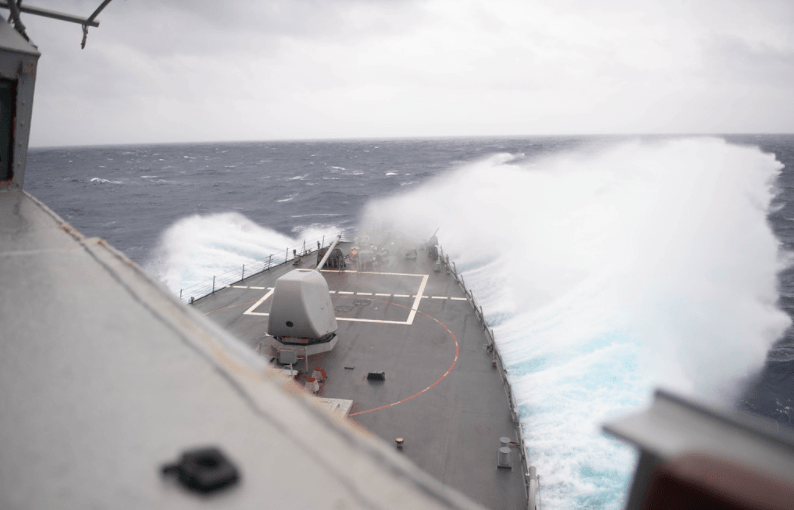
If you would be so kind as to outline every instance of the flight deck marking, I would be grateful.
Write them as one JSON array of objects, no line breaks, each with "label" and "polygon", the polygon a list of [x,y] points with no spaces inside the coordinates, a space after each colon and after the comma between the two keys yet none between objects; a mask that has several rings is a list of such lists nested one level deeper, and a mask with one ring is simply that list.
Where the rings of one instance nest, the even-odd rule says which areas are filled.
[{"label": "flight deck marking", "polygon": [[224,307],[213,310],[205,313],[205,315],[208,315],[224,310],[240,306],[248,305],[255,302],[251,301],[248,301],[250,302],[246,302],[238,303]]},{"label": "flight deck marking", "polygon": [[[424,296],[423,293],[430,275],[423,274],[384,273],[378,272],[352,271],[353,270],[340,271],[323,270],[322,272],[339,273],[339,272],[365,274],[373,274],[389,276],[397,276],[422,277],[417,294],[412,296],[404,294],[394,294],[393,296],[397,298],[403,298],[414,297],[413,305],[409,308],[410,312],[406,321],[394,321],[371,319],[365,319],[345,317],[336,317],[337,321],[366,322],[386,324],[397,324],[412,325],[422,299],[426,298],[443,299],[447,297],[433,296]],[[243,313],[242,315],[269,316],[269,313],[254,311],[273,294],[275,288],[267,287],[268,292]],[[349,295],[372,296],[374,293],[343,291],[329,291],[329,294],[333,294],[349,296]],[[264,287],[251,287],[235,286],[235,288],[247,288],[264,290]],[[377,293],[376,296],[388,297],[392,294],[385,294]],[[398,306],[409,307],[402,305],[396,305]]]},{"label": "flight deck marking", "polygon": [[417,310],[419,305],[426,285],[428,280],[429,275],[422,275],[422,281],[418,290],[417,295],[410,312],[407,321],[408,324],[412,324]]},{"label": "flight deck marking", "polygon": [[[414,304],[410,307],[410,311],[406,321],[394,321],[373,319],[369,319],[346,317],[336,317],[336,321],[363,322],[385,324],[391,324],[412,325],[418,307],[422,298],[427,297],[422,295],[430,275],[424,274],[388,273],[347,270],[343,271],[327,270],[322,270],[322,272],[335,273],[372,274],[385,276],[422,277],[416,296],[411,296],[403,294],[394,294],[394,297],[415,297]],[[372,293],[365,293],[361,292],[357,293],[348,291],[336,291],[337,296],[364,295],[372,295]],[[402,305],[396,305],[398,306],[409,307]],[[387,297],[391,295],[386,294]]]},{"label": "flight deck marking", "polygon": [[246,311],[242,314],[246,315],[269,316],[269,313],[254,312],[255,309],[259,307],[262,303],[272,295],[274,291],[274,288],[270,288],[268,292]]},{"label": "flight deck marking", "polygon": [[364,322],[371,323],[388,324],[392,324],[405,325],[410,324],[405,321],[395,321],[372,319],[366,319],[346,317],[336,317],[337,321]]},{"label": "flight deck marking", "polygon": [[236,285],[231,287],[241,289],[246,289],[249,287],[245,286],[238,286]]},{"label": "flight deck marking", "polygon": [[[417,312],[431,319],[443,327],[450,335],[453,339],[455,344],[455,356],[451,364],[444,374],[429,386],[414,394],[401,400],[385,405],[367,410],[349,414],[350,417],[372,412],[394,406],[412,399],[424,393],[434,387],[448,375],[456,364],[459,356],[459,346],[457,338],[447,326],[437,319],[423,312],[414,309],[412,312]],[[396,306],[406,307],[404,305],[400,305],[395,303],[390,303]]]}]

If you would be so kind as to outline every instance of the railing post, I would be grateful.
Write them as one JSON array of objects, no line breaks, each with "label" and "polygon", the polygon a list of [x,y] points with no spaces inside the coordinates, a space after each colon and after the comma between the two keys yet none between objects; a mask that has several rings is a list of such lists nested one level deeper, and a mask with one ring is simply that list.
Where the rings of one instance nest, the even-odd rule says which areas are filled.
[{"label": "railing post", "polygon": [[288,260],[288,256],[289,248],[287,247],[285,251],[285,264]]},{"label": "railing post", "polygon": [[532,509],[538,508],[536,506],[536,494],[538,481],[537,476],[537,470],[535,466],[530,466],[529,469],[529,479],[530,477],[528,494],[529,504],[529,508]]},{"label": "railing post", "polygon": [[322,238],[322,242],[321,246],[324,246],[324,234]]},{"label": "railing post", "polygon": [[242,270],[241,281],[244,280],[244,263],[242,266]]},{"label": "railing post", "polygon": [[213,277],[212,292],[212,294],[214,294],[215,288],[215,274]]},{"label": "railing post", "polygon": [[268,268],[268,271],[271,266],[272,256],[272,255],[273,254],[269,255],[268,264],[267,270]]},{"label": "railing post", "polygon": [[182,298],[182,289],[180,289],[180,295],[179,293],[180,298],[180,302]]}]

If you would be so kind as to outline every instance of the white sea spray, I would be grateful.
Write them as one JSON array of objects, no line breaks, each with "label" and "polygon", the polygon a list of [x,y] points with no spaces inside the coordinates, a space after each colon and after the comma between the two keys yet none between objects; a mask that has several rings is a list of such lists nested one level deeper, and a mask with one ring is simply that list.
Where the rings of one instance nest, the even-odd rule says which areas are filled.
[{"label": "white sea spray", "polygon": [[767,222],[773,182],[782,165],[756,148],[735,146],[713,137],[648,142],[632,141],[523,161],[510,154],[498,154],[460,167],[403,194],[370,202],[364,217],[426,239],[438,225],[443,248],[457,264],[494,328],[519,403],[530,459],[541,475],[544,508],[621,508],[635,460],[632,450],[599,431],[606,420],[631,412],[648,403],[654,387],[662,387],[697,398],[731,404],[743,378],[760,368],[771,345],[789,327],[789,317],[777,308],[777,274],[783,267],[780,247]]},{"label": "white sea spray", "polygon": [[146,270],[177,294],[182,289],[211,282],[214,276],[236,271],[243,275],[242,266],[247,265],[250,271],[261,266],[272,255],[274,261],[283,262],[285,257],[292,257],[292,249],[302,249],[304,241],[330,239],[339,230],[333,226],[317,225],[298,230],[295,237],[287,236],[259,225],[250,219],[238,213],[230,212],[202,215],[194,215],[183,218],[173,224],[162,234],[157,248],[146,265]]}]

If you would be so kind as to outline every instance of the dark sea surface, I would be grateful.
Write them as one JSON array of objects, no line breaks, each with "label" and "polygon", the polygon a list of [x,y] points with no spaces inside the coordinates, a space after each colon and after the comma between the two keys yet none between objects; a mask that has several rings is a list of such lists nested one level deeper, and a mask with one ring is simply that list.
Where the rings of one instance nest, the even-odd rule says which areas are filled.
[{"label": "dark sea surface", "polygon": [[364,205],[369,199],[390,194],[418,184],[461,163],[496,152],[539,154],[572,148],[586,140],[578,138],[541,138],[533,139],[333,141],[269,142],[56,148],[31,149],[25,187],[86,235],[102,237],[140,264],[145,264],[164,229],[187,215],[234,211],[285,235],[292,235],[310,225],[334,224],[342,229],[353,228]]},{"label": "dark sea surface", "polygon": [[[544,504],[551,508],[620,508],[633,464],[631,452],[590,430],[584,440],[561,426],[586,405],[574,399],[568,412],[555,395],[539,401],[536,378],[565,382],[568,393],[585,392],[584,402],[593,402],[593,423],[648,402],[649,388],[668,380],[645,374],[642,362],[678,334],[711,338],[692,359],[700,372],[715,372],[705,380],[680,376],[696,396],[720,398],[722,385],[735,385],[728,403],[794,427],[794,331],[773,314],[757,311],[762,330],[778,330],[777,339],[761,338],[749,325],[733,323],[731,303],[712,304],[707,296],[728,295],[744,310],[766,286],[762,267],[777,274],[777,295],[769,298],[790,317],[794,317],[794,271],[774,262],[794,251],[794,135],[732,135],[708,137],[559,137],[261,142],[31,149],[25,181],[25,188],[85,235],[104,238],[162,281],[174,292],[220,273],[309,239],[341,232],[350,234],[374,215],[381,222],[399,224],[410,219],[430,234],[440,225],[439,237],[481,299],[507,361],[522,413],[530,457],[546,480]],[[644,326],[623,317],[620,304],[602,310],[600,317],[571,316],[571,322],[595,325],[572,332],[557,319],[596,295],[599,304],[631,287],[610,283],[660,271],[656,256],[669,249],[668,261],[683,253],[679,266],[701,258],[699,250],[715,231],[721,234],[704,259],[660,282],[659,301],[650,301]],[[509,287],[477,246],[511,247],[519,237],[533,240],[520,249],[515,272],[529,264],[541,272],[524,286]],[[762,349],[757,364],[732,365],[728,372],[710,368],[709,351],[717,360],[726,330],[742,331],[755,350]],[[705,275],[700,303],[707,318],[690,327],[691,315],[677,315],[676,277]],[[636,331],[656,329],[662,320],[673,323],[666,336],[645,345]],[[643,228],[640,210],[658,219],[685,213],[685,219]],[[533,446],[554,435],[559,444],[547,449]],[[561,459],[554,458],[562,443],[576,446]],[[549,345],[549,338],[577,338],[557,348]],[[686,361],[664,373],[687,374]],[[757,208],[733,207],[748,196]],[[649,248],[634,252],[633,244],[641,237]],[[679,360],[690,359],[685,348],[676,344]],[[561,360],[554,355],[574,344],[575,348]],[[655,315],[660,303],[669,311],[661,320]],[[626,263],[603,263],[618,258],[635,268],[624,274]],[[771,200],[762,198],[769,185],[775,186]],[[597,435],[605,446],[588,449]],[[740,340],[734,348],[737,358],[744,356]],[[575,256],[566,267],[566,245]],[[607,359],[620,361],[619,375]],[[545,282],[542,274],[565,275]],[[667,234],[673,241],[653,244]],[[677,239],[677,229],[691,233]],[[535,280],[544,292],[532,291]],[[770,227],[775,236],[764,242]],[[728,288],[718,282],[726,274]]]}]

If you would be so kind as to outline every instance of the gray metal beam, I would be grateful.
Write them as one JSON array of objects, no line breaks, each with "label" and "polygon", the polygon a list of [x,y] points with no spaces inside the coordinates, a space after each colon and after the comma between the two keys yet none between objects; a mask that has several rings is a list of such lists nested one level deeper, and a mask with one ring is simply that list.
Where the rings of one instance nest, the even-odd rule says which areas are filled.
[{"label": "gray metal beam", "polygon": [[[110,0],[106,0],[89,18],[85,18],[73,15],[36,7],[21,5],[19,7],[20,12],[46,17],[93,27],[99,27],[99,21],[94,19]],[[8,1],[0,0],[0,8],[4,8],[9,9],[9,5]]]}]

